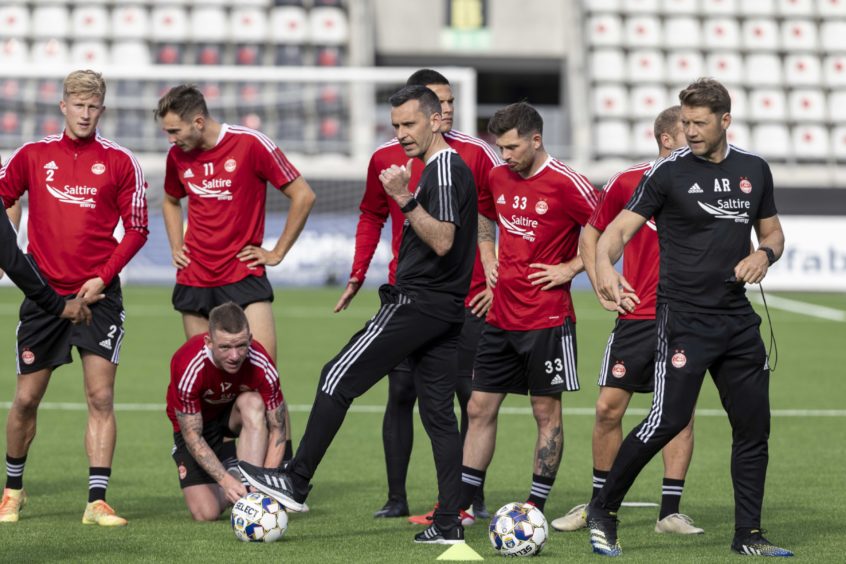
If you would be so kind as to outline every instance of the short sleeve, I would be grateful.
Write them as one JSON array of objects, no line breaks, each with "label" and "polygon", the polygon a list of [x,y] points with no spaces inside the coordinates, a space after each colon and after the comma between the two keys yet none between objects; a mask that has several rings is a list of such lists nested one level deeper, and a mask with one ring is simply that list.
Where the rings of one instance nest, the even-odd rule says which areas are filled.
[{"label": "short sleeve", "polygon": [[604,231],[608,226],[626,205],[628,201],[624,188],[622,184],[623,175],[618,175],[605,186],[600,195],[600,199],[588,223],[600,231]]},{"label": "short sleeve", "polygon": [[300,176],[299,172],[289,161],[282,151],[266,136],[257,132],[254,138],[255,145],[252,150],[256,175],[265,180],[277,188],[281,188],[287,185]]},{"label": "short sleeve", "polygon": [[659,210],[663,207],[667,196],[670,179],[667,166],[661,166],[660,160],[655,166],[650,173],[645,174],[625,208],[630,211],[634,212],[648,219],[655,216]]},{"label": "short sleeve", "polygon": [[434,165],[438,168],[428,178],[429,187],[427,187],[430,192],[427,199],[427,212],[440,221],[452,223],[458,227],[461,226],[460,213],[460,197],[472,194],[475,198],[476,191],[474,182],[466,166],[462,169],[454,165],[454,159],[461,159],[456,154],[452,154],[448,157],[440,156]]},{"label": "short sleeve", "polygon": [[180,199],[186,196],[186,190],[179,177],[179,171],[173,156],[173,149],[167,154],[164,184],[164,189],[167,194],[174,198]]},{"label": "short sleeve", "polygon": [[762,198],[758,214],[758,219],[766,219],[774,216],[778,213],[776,208],[774,196],[774,184],[772,174],[769,165],[762,159],[763,174],[764,182]]}]

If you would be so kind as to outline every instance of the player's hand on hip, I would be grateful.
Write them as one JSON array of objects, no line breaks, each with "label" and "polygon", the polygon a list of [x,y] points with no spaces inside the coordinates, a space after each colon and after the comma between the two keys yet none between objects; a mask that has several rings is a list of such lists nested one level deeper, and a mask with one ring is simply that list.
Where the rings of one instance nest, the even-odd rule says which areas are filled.
[{"label": "player's hand on hip", "polygon": [[409,195],[408,187],[411,174],[411,169],[414,159],[409,159],[405,166],[392,165],[388,168],[381,171],[379,178],[387,194],[393,197]]},{"label": "player's hand on hip", "polygon": [[172,263],[177,269],[181,269],[187,267],[191,262],[188,256],[188,250],[186,246],[182,245],[180,249],[176,249],[172,250]]},{"label": "player's hand on hip", "polygon": [[351,278],[345,288],[334,308],[334,313],[337,313],[346,309],[357,294],[361,286],[361,282],[355,278]]},{"label": "player's hand on hip", "polygon": [[90,309],[83,298],[75,298],[74,299],[66,300],[64,308],[60,316],[61,318],[70,320],[74,325],[82,323],[86,325],[90,325],[92,318],[92,314]]},{"label": "player's hand on hip", "polygon": [[247,245],[237,254],[237,258],[242,262],[247,262],[246,266],[251,269],[260,265],[275,266],[281,262],[281,257],[279,257],[272,252],[266,250],[261,247],[251,245]]},{"label": "player's hand on hip", "polygon": [[756,284],[762,281],[768,272],[769,262],[766,253],[757,251],[751,253],[737,264],[734,269],[734,274],[737,282],[742,283]]},{"label": "player's hand on hip", "polygon": [[94,277],[85,282],[80,288],[76,295],[76,297],[84,300],[86,304],[94,303],[104,298],[105,282],[99,277]]},{"label": "player's hand on hip", "polygon": [[543,284],[542,290],[547,290],[564,284],[570,281],[575,276],[575,272],[570,269],[567,264],[559,264],[551,265],[539,263],[533,263],[528,266],[539,270],[528,275],[532,285],[535,286]]},{"label": "player's hand on hip", "polygon": [[473,296],[469,303],[469,306],[473,314],[478,317],[484,317],[490,309],[493,301],[493,292],[488,286],[485,289]]}]

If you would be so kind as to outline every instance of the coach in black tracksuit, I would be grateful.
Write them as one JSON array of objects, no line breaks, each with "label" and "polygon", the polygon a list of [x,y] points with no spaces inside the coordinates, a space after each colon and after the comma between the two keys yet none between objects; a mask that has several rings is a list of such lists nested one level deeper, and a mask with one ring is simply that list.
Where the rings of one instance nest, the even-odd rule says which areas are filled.
[{"label": "coach in black tracksuit", "polygon": [[[414,538],[416,542],[446,544],[465,542],[459,518],[460,469],[462,445],[453,406],[457,377],[457,344],[464,318],[464,299],[468,291],[476,252],[477,222],[476,190],[471,170],[440,136],[440,103],[435,93],[423,86],[407,86],[391,97],[391,118],[399,141],[410,159],[405,167],[394,166],[381,172],[380,179],[387,193],[396,200],[406,218],[399,254],[395,286],[385,285],[380,288],[381,309],[322,370],[318,392],[299,449],[286,472],[275,472],[241,463],[241,468],[250,483],[295,511],[300,509],[308,491],[308,484],[338,429],[353,399],[363,394],[404,359],[410,360],[422,421],[432,443],[439,489],[439,506],[432,525]],[[409,167],[425,165],[415,196],[408,191]]]},{"label": "coach in black tracksuit", "polygon": [[[639,472],[691,420],[706,369],[711,373],[733,430],[731,471],[735,496],[735,539],[731,548],[744,554],[763,553],[777,549],[759,534],[768,456],[770,421],[768,359],[759,329],[760,319],[746,298],[744,283],[759,283],[783,251],[784,239],[774,202],[772,173],[764,159],[727,144],[726,129],[730,123],[730,100],[724,87],[716,81],[702,78],[681,92],[682,121],[689,146],[678,150],[656,164],[643,180],[626,207],[602,236],[596,253],[600,295],[624,307],[626,296],[636,292],[613,268],[625,243],[647,219],[654,216],[658,229],[660,257],[655,388],[650,414],[625,438],[603,488],[587,510],[594,550],[602,554],[620,553],[616,537],[616,512]],[[760,246],[750,253],[751,228],[755,227]]]}]

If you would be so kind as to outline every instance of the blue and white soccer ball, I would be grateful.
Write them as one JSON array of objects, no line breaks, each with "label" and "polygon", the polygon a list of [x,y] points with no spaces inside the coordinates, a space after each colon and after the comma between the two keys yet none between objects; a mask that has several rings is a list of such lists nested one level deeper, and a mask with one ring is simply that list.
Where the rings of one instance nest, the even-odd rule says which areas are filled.
[{"label": "blue and white soccer ball", "polygon": [[492,519],[489,528],[489,537],[493,547],[500,555],[513,557],[520,556],[532,556],[540,553],[548,537],[548,526],[547,521],[542,512],[536,507],[530,504],[515,502],[506,505],[499,509]]},{"label": "blue and white soccer ball", "polygon": [[261,493],[254,492],[247,495],[236,502],[232,510],[230,522],[237,539],[246,542],[273,542],[281,538],[287,529],[288,523],[288,516],[283,506],[272,498]]}]

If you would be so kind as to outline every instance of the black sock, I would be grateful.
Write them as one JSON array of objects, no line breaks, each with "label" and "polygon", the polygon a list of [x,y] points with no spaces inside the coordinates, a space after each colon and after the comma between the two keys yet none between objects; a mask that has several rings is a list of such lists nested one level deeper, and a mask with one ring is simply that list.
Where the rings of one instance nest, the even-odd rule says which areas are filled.
[{"label": "black sock", "polygon": [[19,490],[23,488],[23,473],[26,460],[26,455],[20,458],[11,457],[10,455],[6,454],[6,472],[7,476],[5,488]]},{"label": "black sock", "polygon": [[604,471],[593,468],[593,485],[592,489],[591,502],[596,497],[603,486],[607,478],[609,471]]},{"label": "black sock", "polygon": [[679,513],[680,501],[685,481],[666,478],[664,478],[662,485],[662,498],[659,516],[659,520],[675,513]]},{"label": "black sock", "polygon": [[285,450],[283,456],[282,462],[285,463],[290,461],[293,457],[293,450],[292,439],[287,439],[285,445]]},{"label": "black sock", "polygon": [[546,477],[538,475],[533,475],[530,495],[527,501],[543,511],[545,503],[548,497],[555,480],[555,477]]},{"label": "black sock", "polygon": [[97,500],[101,500],[105,501],[106,497],[106,493],[111,473],[111,468],[101,467],[89,467],[89,494],[88,501],[89,503]]},{"label": "black sock", "polygon": [[465,510],[471,505],[479,488],[483,488],[486,472],[483,470],[478,470],[465,466],[461,466],[461,486],[460,509]]}]

